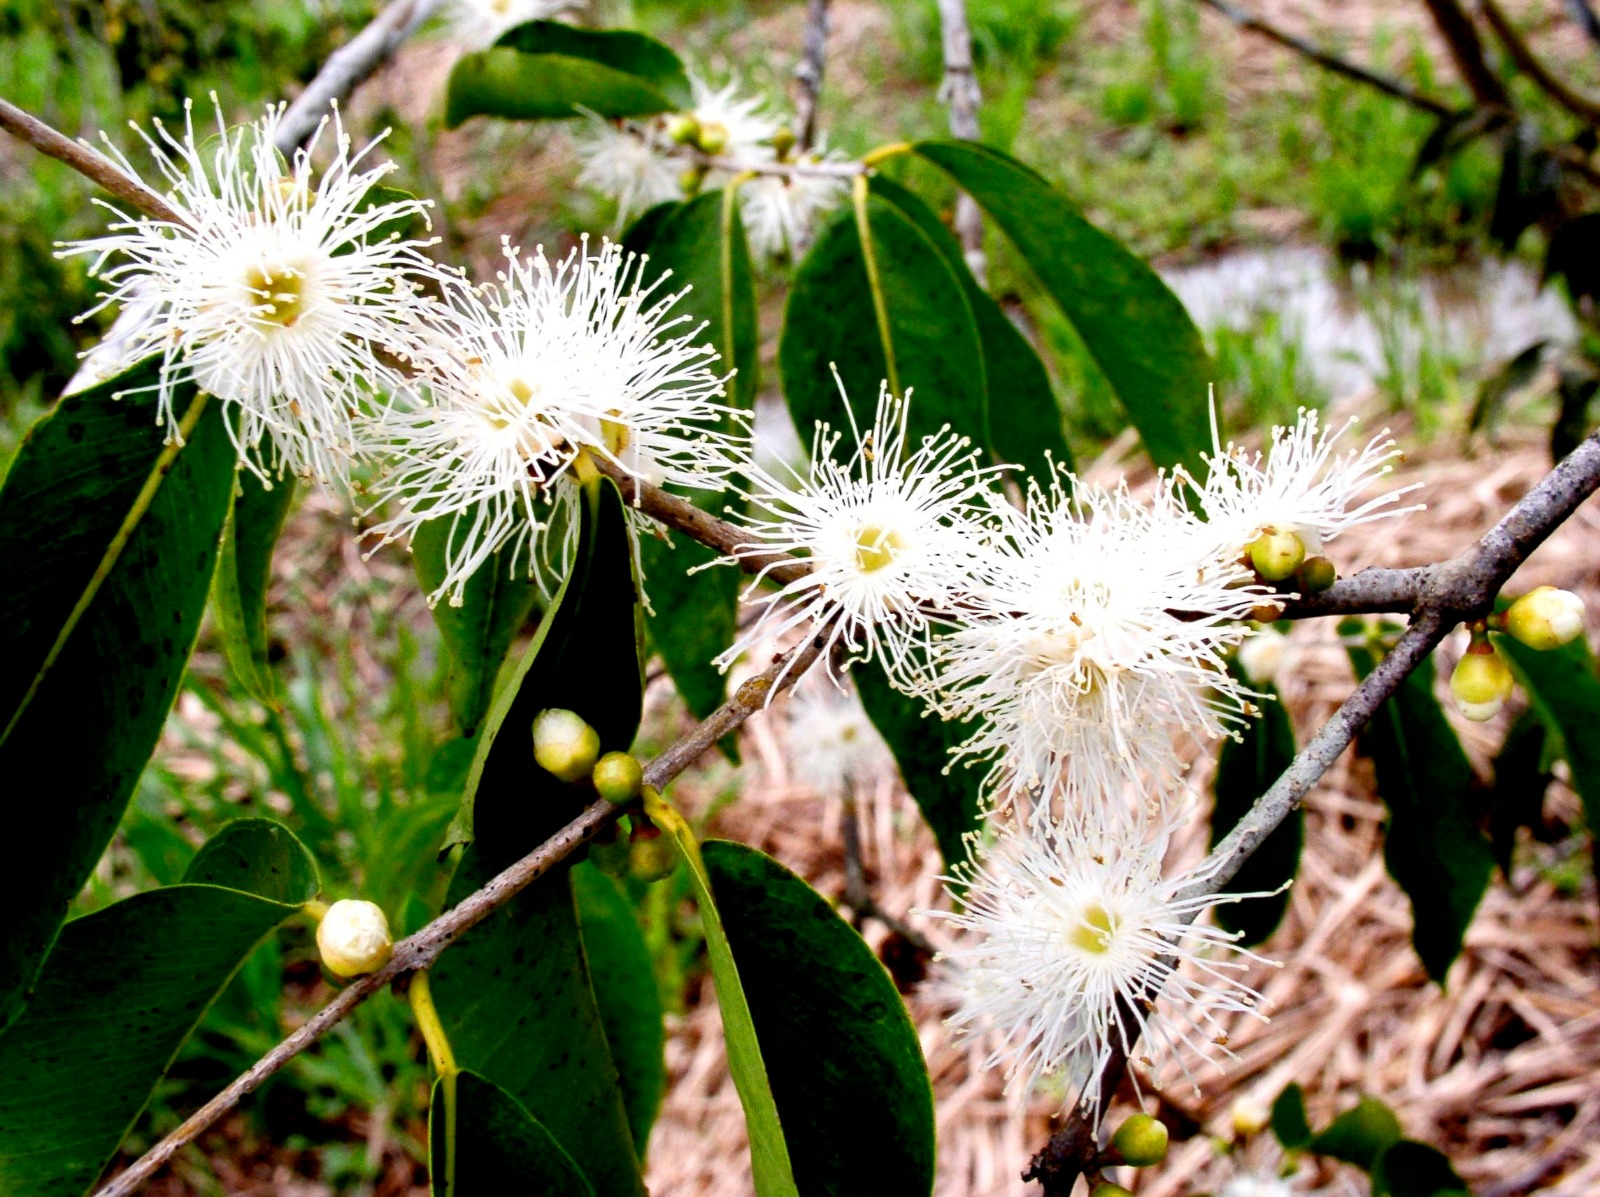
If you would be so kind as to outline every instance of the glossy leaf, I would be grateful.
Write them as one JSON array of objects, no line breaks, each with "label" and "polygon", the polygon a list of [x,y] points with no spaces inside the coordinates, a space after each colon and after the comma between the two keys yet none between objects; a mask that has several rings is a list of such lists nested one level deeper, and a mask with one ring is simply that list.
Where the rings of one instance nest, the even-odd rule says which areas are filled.
[{"label": "glossy leaf", "polygon": [[1424,1144],[1410,1140],[1399,1140],[1387,1148],[1376,1162],[1373,1172],[1372,1187],[1373,1197],[1470,1197],[1470,1191],[1446,1157],[1435,1149]]},{"label": "glossy leaf", "polygon": [[975,730],[971,724],[928,717],[925,704],[891,688],[878,663],[856,665],[850,672],[866,713],[894,755],[905,784],[934,833],[947,868],[966,857],[965,835],[981,826],[981,793],[982,765],[970,769],[961,763],[951,764],[948,751],[964,742]]},{"label": "glossy leaf", "polygon": [[704,844],[703,855],[754,1022],[794,1168],[796,1187],[807,1196],[868,1193],[925,1194],[932,1191],[935,1158],[933,1097],[917,1034],[888,974],[858,934],[803,880],[764,854],[740,844],[714,841]]},{"label": "glossy leaf", "polygon": [[1383,1102],[1364,1096],[1355,1107],[1337,1116],[1330,1125],[1311,1139],[1307,1149],[1314,1153],[1338,1159],[1369,1171],[1383,1152],[1402,1137],[1402,1131],[1396,1115]]},{"label": "glossy leaf", "polygon": [[[592,1197],[595,1191],[563,1146],[511,1095],[489,1080],[465,1070],[455,1075],[455,1143],[449,1143],[443,1096],[447,1081],[436,1081],[429,1110],[429,1158],[432,1194],[441,1197]],[[446,1190],[445,1179],[447,1171],[454,1183]]]},{"label": "glossy leaf", "polygon": [[1508,636],[1495,636],[1497,646],[1508,657],[1532,703],[1533,710],[1557,743],[1557,753],[1568,762],[1572,786],[1582,800],[1588,826],[1600,836],[1600,683],[1593,654],[1582,637],[1561,648],[1543,652],[1529,648]]},{"label": "glossy leaf", "polygon": [[296,492],[293,479],[278,479],[269,490],[251,471],[240,469],[228,523],[223,533],[212,591],[212,604],[218,630],[232,673],[249,695],[276,709],[279,703],[269,659],[265,606],[272,555]]},{"label": "glossy leaf", "polygon": [[1503,875],[1509,879],[1518,828],[1536,826],[1542,814],[1543,800],[1551,778],[1546,763],[1550,737],[1544,724],[1533,710],[1525,710],[1514,721],[1493,763],[1494,779],[1488,798],[1489,831],[1493,853]]},{"label": "glossy leaf", "polygon": [[[1273,686],[1258,686],[1264,693],[1261,716],[1245,725],[1238,739],[1223,739],[1213,786],[1215,801],[1211,822],[1211,847],[1228,833],[1293,760],[1296,750],[1292,725]],[[1289,903],[1289,891],[1286,887],[1297,875],[1304,838],[1304,811],[1297,807],[1261,844],[1221,892],[1270,894],[1216,907],[1216,922],[1230,933],[1242,933],[1241,946],[1254,946],[1266,940],[1280,923]]]},{"label": "glossy leaf", "polygon": [[6,911],[6,934],[0,942],[0,1028],[14,1018],[72,899],[107,845],[170,709],[194,640],[215,568],[218,540],[227,515],[236,459],[219,404],[180,394],[175,405],[189,426],[184,446],[169,445],[157,424],[155,396],[148,391],[112,398],[120,390],[153,384],[153,363],[62,401],[29,433],[0,490],[0,563],[7,582],[0,590],[0,777],[28,811],[28,844],[0,875],[0,903]]},{"label": "glossy leaf", "polygon": [[[643,1190],[622,1092],[587,969],[569,870],[562,867],[537,881],[450,947],[430,972],[433,996],[458,1063],[504,1088],[577,1160],[599,1197],[639,1197]],[[572,566],[515,674],[501,691],[481,730],[464,800],[476,838],[461,857],[445,902],[451,906],[564,825],[583,807],[593,791],[560,782],[537,766],[532,757],[531,725],[538,712],[550,706],[575,710],[598,730],[603,749],[626,749],[637,731],[642,691],[636,643],[637,599],[625,514],[616,487],[603,481],[588,491]]]},{"label": "glossy leaf", "polygon": [[[538,605],[538,584],[521,572],[513,577],[509,551],[495,552],[467,581],[459,607],[442,598],[431,612],[450,657],[449,697],[453,719],[464,736],[473,736],[493,700],[495,684],[511,644]],[[446,556],[452,533],[461,534],[466,530],[447,517],[428,521],[419,527],[411,545],[413,562],[421,588],[431,595],[443,585],[446,572]]]},{"label": "glossy leaf", "polygon": [[666,1089],[663,1014],[651,956],[633,906],[617,881],[586,863],[575,868],[572,873],[585,955],[606,1040],[620,1075],[622,1096],[638,1157],[645,1158],[649,1135]]},{"label": "glossy leaf", "polygon": [[706,947],[723,1024],[729,1068],[744,1111],[757,1197],[799,1197],[794,1169],[769,1074],[738,965],[726,933],[711,879],[694,833],[672,807],[646,791],[646,811],[657,826],[672,839],[686,865],[706,939]]},{"label": "glossy leaf", "polygon": [[[1390,815],[1385,841],[1385,858],[1390,873],[1411,900],[1414,921],[1413,943],[1431,978],[1441,982],[1456,956],[1494,866],[1491,848],[1471,817],[1471,794],[1475,779],[1470,765],[1433,692],[1434,668],[1431,657],[1410,674],[1361,735],[1360,744],[1375,766],[1378,792]],[[1358,677],[1366,677],[1377,661],[1365,646],[1348,649]]]},{"label": "glossy leaf", "polygon": [[1309,1145],[1313,1135],[1307,1116],[1302,1088],[1296,1083],[1290,1083],[1274,1101],[1271,1113],[1271,1124],[1275,1135],[1286,1150],[1297,1150]]},{"label": "glossy leaf", "polygon": [[[665,211],[649,230],[630,230],[634,249],[648,254],[645,278],[659,281],[660,294],[687,290],[673,310],[706,327],[702,337],[722,355],[718,370],[735,370],[728,384],[730,405],[752,410],[758,386],[759,331],[751,262],[738,207],[719,189]],[[640,550],[653,610],[646,615],[651,638],[691,713],[703,718],[724,701],[727,679],[711,661],[733,643],[736,633],[740,573],[730,568],[691,570],[715,560],[717,553],[681,534],[669,541],[658,537],[643,537]],[[717,515],[735,496],[728,492],[690,492],[689,497]]]},{"label": "glossy leaf", "polygon": [[983,355],[991,452],[998,461],[1013,464],[1042,480],[1050,475],[1050,461],[1071,469],[1074,461],[1063,431],[1063,418],[1045,367],[1037,352],[967,267],[959,242],[933,211],[915,194],[879,173],[870,180],[871,191],[894,206],[928,236],[962,284],[973,313]]},{"label": "glossy leaf", "polygon": [[917,143],[915,152],[948,172],[1002,229],[1066,317],[1116,395],[1156,464],[1167,466],[1183,463],[1201,469],[1199,455],[1210,446],[1206,385],[1216,376],[1198,331],[1180,301],[1147,263],[1086,220],[1073,202],[1030,168],[995,150],[970,142],[940,140]]},{"label": "glossy leaf", "polygon": [[[92,1185],[194,1027],[240,965],[266,934],[317,893],[316,870],[304,848],[282,827],[263,820],[240,820],[222,829],[195,858],[182,884],[139,894],[66,924],[39,978],[32,1004],[0,1038],[0,1192],[42,1197],[77,1197]],[[220,888],[211,878],[242,888]]]},{"label": "glossy leaf", "polygon": [[446,98],[446,124],[453,128],[475,114],[521,119],[567,118],[585,111],[607,118],[649,115],[689,106],[690,88],[682,63],[668,47],[642,34],[625,30],[587,30],[552,21],[534,21],[509,31],[494,48],[463,56],[451,71]]},{"label": "glossy leaf", "polygon": [[882,382],[899,392],[912,391],[908,425],[912,446],[947,424],[980,445],[989,443],[983,354],[972,310],[962,283],[933,240],[896,206],[877,194],[867,196],[866,213],[888,334],[881,328],[856,214],[847,207],[825,226],[798,267],[788,301],[779,349],[779,366],[785,397],[802,441],[808,443],[819,420],[843,432],[850,449],[849,424],[831,367],[836,366],[860,428],[871,428]]}]

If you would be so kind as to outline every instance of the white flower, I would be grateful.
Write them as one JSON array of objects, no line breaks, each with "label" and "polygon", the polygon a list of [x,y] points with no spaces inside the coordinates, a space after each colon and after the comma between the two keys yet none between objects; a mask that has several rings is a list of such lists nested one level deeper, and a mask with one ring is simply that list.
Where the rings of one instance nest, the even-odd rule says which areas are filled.
[{"label": "white flower", "polygon": [[810,789],[827,798],[841,798],[871,778],[891,774],[893,767],[892,757],[847,677],[836,683],[819,679],[808,680],[794,691],[788,705],[787,743],[795,773]]},{"label": "white flower", "polygon": [[722,134],[723,142],[720,156],[738,160],[767,160],[775,155],[770,143],[781,127],[781,121],[771,114],[763,97],[739,97],[739,83],[736,79],[719,88],[714,88],[699,77],[693,75],[690,80],[693,100],[692,112],[704,136],[706,130]]},{"label": "white flower", "polygon": [[570,504],[577,494],[570,474],[581,452],[591,453],[648,482],[718,490],[745,452],[741,414],[716,401],[725,381],[710,368],[716,354],[672,307],[683,293],[660,294],[660,282],[642,284],[642,261],[609,241],[593,252],[585,243],[553,266],[540,249],[527,259],[506,243],[507,268],[495,283],[457,299],[440,334],[454,352],[428,362],[426,404],[376,421],[369,435],[391,457],[391,470],[374,488],[380,500],[397,500],[401,510],[372,531],[380,539],[410,538],[423,521],[447,516],[453,521],[444,582],[431,598],[460,604],[467,578],[498,549],[511,547],[510,569],[532,572],[532,537],[553,518],[552,505]]},{"label": "white flower", "polygon": [[1242,1172],[1230,1178],[1223,1187],[1217,1197],[1296,1197],[1296,1190],[1292,1188],[1289,1180],[1271,1172]]},{"label": "white flower", "polygon": [[[723,564],[771,554],[804,554],[810,569],[780,586],[755,624],[718,661],[725,667],[754,644],[806,624],[823,628],[827,650],[842,644],[854,659],[879,660],[894,683],[908,687],[927,646],[935,610],[946,609],[966,586],[976,543],[987,523],[990,468],[979,468],[977,449],[947,428],[908,452],[906,422],[909,398],[899,400],[883,387],[872,426],[863,436],[846,401],[856,448],[843,464],[833,457],[842,435],[819,423],[807,474],[786,482],[752,466],[749,498],[757,513],[744,529],[749,538]],[[745,601],[755,601],[767,570],[760,571],[744,595]]]},{"label": "white flower", "polygon": [[[774,258],[786,253],[796,257],[809,241],[820,217],[838,205],[849,190],[845,179],[831,176],[798,173],[794,174],[762,174],[744,183],[740,189],[741,211],[752,252],[758,256]],[[826,155],[810,154],[797,160],[802,167],[830,160]]]},{"label": "white flower", "polygon": [[937,642],[933,678],[922,693],[948,716],[979,719],[982,725],[957,755],[998,762],[990,780],[990,797],[1002,801],[1015,789],[1033,791],[1036,812],[1048,811],[1058,797],[1098,800],[1131,779],[1168,786],[1179,772],[1175,734],[1214,739],[1251,712],[1250,694],[1226,672],[1224,653],[1247,633],[1237,621],[1259,600],[1240,566],[1206,556],[1196,522],[1164,493],[1156,506],[1142,506],[1124,489],[1096,489],[1063,474],[1047,490],[1032,486],[1026,516],[1006,508],[1007,535],[994,541],[980,563],[981,583],[964,603],[962,626]]},{"label": "white flower", "polygon": [[654,125],[618,124],[589,113],[575,138],[583,166],[577,183],[597,189],[617,202],[619,223],[658,203],[683,197],[679,179],[681,166],[668,156],[673,146]]},{"label": "white flower", "polygon": [[956,911],[931,913],[966,933],[943,956],[961,1003],[949,1023],[961,1033],[989,1036],[992,1048],[986,1067],[1003,1067],[1009,1091],[1025,1097],[1045,1075],[1059,1075],[1094,1117],[1101,1108],[1099,1074],[1114,1050],[1133,1050],[1152,1070],[1171,1055],[1191,1079],[1188,1056],[1214,1062],[1226,1039],[1218,1013],[1252,1011],[1261,998],[1240,979],[1254,955],[1232,947],[1232,936],[1193,921],[1218,902],[1237,900],[1233,895],[1185,897],[1185,889],[1204,879],[1203,869],[1164,878],[1161,869],[1172,825],[1164,817],[1147,822],[1104,803],[1048,828],[1003,822],[992,845],[980,858],[956,869]]},{"label": "white flower", "polygon": [[575,7],[573,0],[450,0],[443,13],[448,37],[468,52],[489,48],[511,29],[532,21],[553,18]]},{"label": "white flower", "polygon": [[1289,643],[1288,638],[1268,625],[1254,632],[1240,644],[1237,654],[1238,664],[1252,684],[1267,685],[1274,682],[1280,669]]},{"label": "white flower", "polygon": [[1384,432],[1360,449],[1335,455],[1336,443],[1359,422],[1353,418],[1333,432],[1321,424],[1317,411],[1302,409],[1294,427],[1275,426],[1267,455],[1220,443],[1213,407],[1213,452],[1204,486],[1194,486],[1210,530],[1235,553],[1269,530],[1294,532],[1310,555],[1321,555],[1324,543],[1350,527],[1419,509],[1394,507],[1398,497],[1416,489],[1415,485],[1361,499],[1392,467],[1401,454]]},{"label": "white flower", "polygon": [[[142,133],[169,186],[166,197],[185,225],[125,216],[106,236],[64,246],[64,254],[96,254],[92,270],[113,287],[98,306],[123,301],[140,313],[114,354],[117,362],[163,354],[159,391],[160,421],[175,428],[174,391],[189,380],[228,404],[230,432],[248,465],[261,473],[284,469],[325,479],[345,476],[355,413],[378,393],[404,388],[405,378],[392,362],[421,353],[426,334],[416,314],[430,305],[415,292],[424,278],[449,288],[457,277],[421,252],[427,243],[380,235],[385,224],[426,215],[427,204],[410,198],[369,201],[370,190],[394,167],[362,164],[375,142],[356,153],[336,114],[286,166],[273,146],[283,109],[275,106],[251,125],[227,129],[218,108],[216,137],[197,140],[191,109],[181,141],[156,122],[159,143]],[[316,178],[310,161],[331,122],[334,158]],[[133,167],[113,148],[122,168],[135,175]]]}]

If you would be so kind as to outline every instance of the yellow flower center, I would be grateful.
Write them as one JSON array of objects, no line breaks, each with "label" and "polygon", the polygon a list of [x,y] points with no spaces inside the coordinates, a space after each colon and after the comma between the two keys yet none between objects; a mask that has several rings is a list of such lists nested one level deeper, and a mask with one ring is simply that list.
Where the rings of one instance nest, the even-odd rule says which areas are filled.
[{"label": "yellow flower center", "polygon": [[855,557],[857,568],[864,573],[873,573],[894,563],[899,552],[906,547],[904,538],[897,532],[891,529],[884,529],[872,524],[859,526],[855,535]]},{"label": "yellow flower center", "polygon": [[1108,951],[1116,931],[1116,921],[1103,905],[1095,903],[1084,910],[1078,925],[1071,930],[1068,937],[1071,945],[1082,951],[1095,954],[1103,954]]},{"label": "yellow flower center", "polygon": [[306,281],[304,273],[291,266],[283,265],[268,267],[253,265],[246,270],[244,284],[253,297],[250,303],[251,316],[256,320],[286,328],[294,326],[304,313],[306,298]]}]

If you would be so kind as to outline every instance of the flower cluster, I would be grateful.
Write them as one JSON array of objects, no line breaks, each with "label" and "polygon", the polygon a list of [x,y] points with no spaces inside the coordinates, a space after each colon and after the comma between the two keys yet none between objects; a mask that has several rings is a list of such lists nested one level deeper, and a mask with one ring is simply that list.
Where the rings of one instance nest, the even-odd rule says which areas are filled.
[{"label": "flower cluster", "polygon": [[615,199],[622,222],[655,204],[693,194],[706,186],[738,185],[741,214],[753,253],[766,259],[795,254],[806,244],[821,217],[840,203],[847,189],[845,177],[827,172],[825,164],[836,160],[824,147],[802,150],[795,145],[794,135],[761,99],[740,96],[736,82],[715,89],[700,78],[691,78],[692,104],[689,109],[648,120],[610,121],[591,115],[579,135],[578,148],[584,165],[578,181]]}]

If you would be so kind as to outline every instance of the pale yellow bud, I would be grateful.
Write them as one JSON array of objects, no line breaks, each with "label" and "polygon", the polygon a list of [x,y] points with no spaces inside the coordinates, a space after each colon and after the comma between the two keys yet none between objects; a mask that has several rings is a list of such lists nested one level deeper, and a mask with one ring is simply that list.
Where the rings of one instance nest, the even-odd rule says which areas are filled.
[{"label": "pale yellow bud", "polygon": [[1258,1134],[1269,1126],[1271,1121],[1271,1111],[1269,1107],[1257,1100],[1247,1097],[1240,1097],[1232,1103],[1230,1114],[1232,1128],[1236,1137],[1243,1137]]},{"label": "pale yellow bud", "polygon": [[593,769],[592,780],[598,793],[608,801],[619,804],[628,802],[638,796],[642,782],[642,768],[639,761],[628,753],[613,751],[601,756]]},{"label": "pale yellow bud", "polygon": [[573,711],[553,707],[542,712],[535,718],[532,729],[535,758],[539,765],[561,780],[571,783],[589,777],[599,755],[600,746],[598,733]]},{"label": "pale yellow bud", "polygon": [[677,113],[668,118],[666,125],[667,136],[675,143],[686,145],[696,142],[701,131],[699,122],[693,113]]},{"label": "pale yellow bud", "polygon": [[1479,722],[1487,721],[1499,713],[1512,692],[1514,683],[1511,671],[1486,639],[1475,641],[1458,663],[1451,676],[1450,688],[1459,710],[1465,718]]},{"label": "pale yellow bud", "polygon": [[1306,558],[1306,544],[1293,530],[1265,528],[1249,548],[1250,560],[1258,576],[1265,582],[1279,582],[1291,577]]},{"label": "pale yellow bud", "polygon": [[1513,602],[1505,614],[1506,632],[1528,647],[1539,650],[1551,650],[1569,643],[1582,634],[1584,629],[1585,607],[1582,599],[1574,593],[1548,586],[1541,586]]},{"label": "pale yellow bud", "polygon": [[382,909],[370,901],[351,899],[335,901],[328,909],[318,925],[316,939],[323,963],[330,973],[343,978],[351,978],[378,970],[388,962],[392,954],[393,944],[387,919]]},{"label": "pale yellow bud", "polygon": [[1091,1193],[1091,1197],[1133,1197],[1131,1191],[1115,1183],[1103,1181],[1095,1185]]},{"label": "pale yellow bud", "polygon": [[1129,1117],[1112,1136],[1112,1146],[1121,1156],[1124,1162],[1135,1167],[1146,1167],[1161,1163],[1167,1156],[1169,1136],[1165,1125],[1148,1114],[1138,1113]]},{"label": "pale yellow bud", "polygon": [[697,140],[698,148],[708,155],[717,156],[727,147],[729,136],[727,128],[719,122],[707,122],[699,126]]}]

